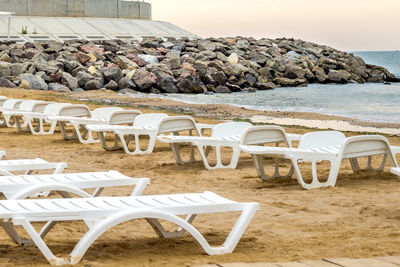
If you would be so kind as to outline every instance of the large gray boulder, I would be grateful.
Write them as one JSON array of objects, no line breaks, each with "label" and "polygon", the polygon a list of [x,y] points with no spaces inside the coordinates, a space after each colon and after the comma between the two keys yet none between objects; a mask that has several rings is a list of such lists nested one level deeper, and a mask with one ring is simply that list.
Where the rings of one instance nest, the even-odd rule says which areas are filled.
[{"label": "large gray boulder", "polygon": [[180,92],[187,93],[203,93],[207,91],[207,89],[206,87],[199,78],[196,77],[191,75],[187,75],[179,80],[177,84],[178,89],[179,87]]},{"label": "large gray boulder", "polygon": [[139,69],[135,71],[132,78],[133,82],[135,83],[140,91],[144,92],[148,91],[151,87],[155,85],[157,81],[157,76],[154,74],[143,69]]},{"label": "large gray boulder", "polygon": [[77,89],[78,87],[78,82],[77,78],[74,77],[70,74],[66,72],[63,72],[62,74],[61,83],[66,86],[72,90]]},{"label": "large gray boulder", "polygon": [[48,86],[44,80],[39,76],[31,74],[21,74],[18,78],[21,83],[23,82],[27,84],[28,84],[30,89],[47,90],[48,90]]},{"label": "large gray boulder", "polygon": [[351,78],[351,74],[345,70],[331,70],[333,69],[329,70],[328,77],[330,81],[338,83],[344,83],[349,82],[350,78]]},{"label": "large gray boulder", "polygon": [[0,78],[0,87],[12,88],[16,88],[17,87],[14,83],[9,80],[5,78]]},{"label": "large gray boulder", "polygon": [[12,73],[11,68],[11,63],[5,62],[0,62],[0,77],[11,76]]},{"label": "large gray boulder", "polygon": [[290,64],[286,66],[286,69],[284,75],[286,78],[293,79],[302,79],[305,77],[306,73],[307,72],[300,67],[295,65]]},{"label": "large gray boulder", "polygon": [[104,76],[106,82],[108,82],[112,80],[116,82],[118,82],[122,77],[122,73],[121,69],[117,66],[110,66],[106,68],[105,68],[103,72],[103,76]]},{"label": "large gray boulder", "polygon": [[83,88],[86,83],[91,80],[95,78],[90,74],[84,71],[79,71],[76,76],[77,81],[80,88]]}]

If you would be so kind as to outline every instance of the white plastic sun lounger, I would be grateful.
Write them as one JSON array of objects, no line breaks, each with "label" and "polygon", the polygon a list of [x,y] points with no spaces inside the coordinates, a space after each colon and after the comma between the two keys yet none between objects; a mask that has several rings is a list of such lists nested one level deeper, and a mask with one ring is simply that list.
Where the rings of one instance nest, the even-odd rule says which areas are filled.
[{"label": "white plastic sun lounger", "polygon": [[[196,146],[202,158],[204,165],[207,169],[226,168],[236,168],[240,153],[239,143],[242,135],[246,130],[248,128],[252,127],[252,124],[245,122],[228,122],[216,125],[212,133],[211,137],[203,137],[199,132],[197,136],[184,136],[162,135],[158,136],[158,140],[165,143],[169,143],[176,161],[180,164],[190,163],[195,161],[194,153],[191,153],[190,160],[186,162],[183,161],[179,150],[179,143],[188,143],[192,146]],[[228,147],[232,148],[232,158],[229,164],[225,166],[222,162],[221,153],[221,147]],[[216,166],[211,166],[208,160],[208,155],[211,147],[216,148]]]},{"label": "white plastic sun lounger", "polygon": [[2,115],[2,119],[0,121],[0,126],[7,126],[6,118],[4,115],[4,113],[5,111],[14,110],[18,109],[20,105],[24,100],[18,99],[6,99],[3,103],[3,104],[0,108],[0,115]]},{"label": "white plastic sun lounger", "polygon": [[[210,192],[205,192],[198,194],[158,195],[146,196],[124,197],[75,198],[71,199],[39,199],[17,200],[0,200],[0,215],[1,223],[12,240],[18,243],[14,226],[22,226],[35,244],[51,265],[74,264],[78,263],[92,244],[106,231],[121,223],[138,219],[146,219],[160,238],[181,237],[186,231],[197,241],[207,254],[212,255],[232,253],[259,206],[258,203],[242,203],[229,200]],[[85,221],[89,229],[76,245],[68,257],[64,258],[56,257],[48,247],[43,239],[50,229],[46,226],[38,233],[31,224],[35,222],[46,222],[50,220],[54,222],[65,221]],[[222,246],[212,247],[198,230],[191,224],[197,215],[203,214],[219,213],[242,212],[233,228]],[[180,227],[176,231],[168,232],[164,229],[159,220],[170,222]],[[181,219],[181,215],[187,215],[186,219]]]},{"label": "white plastic sun lounger", "polygon": [[[52,174],[57,174],[62,173],[67,166],[66,162],[49,162],[44,160],[40,158],[30,159],[8,160],[0,160],[0,175],[15,175],[14,172],[19,172],[23,171],[27,175],[31,174],[33,171],[44,170],[54,170]],[[0,177],[1,180],[4,177]]]},{"label": "white plastic sun lounger", "polygon": [[90,143],[95,143],[100,142],[99,139],[94,139],[92,132],[87,130],[86,125],[133,125],[134,121],[136,117],[142,114],[139,110],[125,110],[120,107],[107,107],[96,109],[90,112],[90,117],[62,116],[49,116],[48,119],[50,121],[55,121],[62,124],[71,124],[74,128],[74,137],[66,135],[66,131],[62,130],[63,135],[65,139],[78,139],[80,142],[85,144]]},{"label": "white plastic sun lounger", "polygon": [[[21,118],[22,114],[29,113],[40,113],[44,112],[46,106],[52,103],[50,102],[34,100],[24,100],[18,104],[18,108],[4,110],[3,113],[4,118],[7,126],[10,127],[17,127],[18,131],[19,132],[30,131],[27,121],[21,121]],[[22,128],[26,127],[26,129]]]},{"label": "white plastic sun lounger", "polygon": [[[267,141],[268,137],[263,137],[260,130],[265,128],[255,127],[247,122],[228,122],[226,123],[217,124],[214,128],[211,137],[195,136],[183,136],[161,135],[157,138],[162,142],[169,143],[177,163],[181,164],[190,163],[195,161],[194,154],[192,153],[189,161],[184,162],[180,154],[178,144],[183,143],[188,143],[194,146],[196,146],[200,154],[204,165],[207,169],[228,168],[236,168],[240,157],[240,144],[262,144],[271,142]],[[232,149],[232,154],[230,162],[227,164],[223,164],[221,154],[221,147],[228,147]],[[211,167],[208,157],[211,146],[216,149],[216,164]],[[299,140],[300,135],[291,134],[293,135],[285,134],[285,139],[288,144],[290,144],[295,140]],[[248,130],[254,127],[253,137],[255,137],[255,131],[258,135],[257,138],[250,141],[250,137],[247,135]]]},{"label": "white plastic sun lounger", "polygon": [[[173,133],[178,134],[183,131],[195,131],[197,134],[199,131],[193,118],[189,116],[173,116],[169,117],[168,115],[160,113],[153,114],[146,114],[140,115],[135,119],[134,126],[104,125],[92,125],[86,126],[89,130],[100,133],[103,147],[108,150],[114,150],[117,146],[116,142],[113,147],[106,146],[104,134],[108,132],[111,132],[119,136],[119,139],[125,152],[132,155],[144,154],[148,154],[153,152],[158,135],[164,133]],[[149,140],[145,149],[141,148],[140,136],[148,136]],[[128,147],[131,141],[135,142],[133,150]]]},{"label": "white plastic sun lounger", "polygon": [[[132,178],[115,171],[109,171],[107,172],[97,172],[77,173],[59,174],[37,175],[22,175],[4,176],[0,177],[0,193],[4,195],[7,199],[23,199],[35,194],[54,191],[59,193],[64,197],[70,197],[70,193],[83,197],[98,197],[106,187],[129,186],[135,186],[134,190],[132,191],[131,196],[141,195],[146,186],[150,183],[150,179],[146,178]],[[83,190],[85,189],[92,189],[96,189],[92,195]]]},{"label": "white plastic sun lounger", "polygon": [[[16,125],[27,125],[27,130],[29,129],[33,135],[48,135],[53,134],[56,128],[57,124],[56,122],[48,122],[47,117],[51,115],[59,115],[63,113],[68,113],[66,114],[74,113],[65,108],[68,106],[74,106],[69,103],[51,103],[46,105],[43,111],[42,110],[30,111],[17,111],[9,112],[8,114],[13,116],[16,120]],[[19,131],[23,131],[22,126],[20,127],[17,126]]]},{"label": "white plastic sun lounger", "polygon": [[[384,155],[382,163],[376,170],[383,171],[388,156],[395,167],[398,166],[389,144],[387,138],[377,135],[371,135],[369,136],[358,136],[347,138],[341,144],[322,147],[306,148],[275,147],[255,146],[242,145],[241,150],[252,155],[257,172],[261,179],[268,180],[277,176],[270,177],[266,175],[262,161],[263,156],[279,158],[285,158],[291,160],[298,181],[301,186],[306,189],[310,189],[330,186],[334,187],[336,183],[341,163],[343,159],[349,159],[354,172],[360,171],[360,167],[356,158],[363,157],[368,157],[369,164],[367,168],[371,169],[371,157],[377,155]],[[317,162],[326,160],[331,163],[329,175],[325,182],[320,182],[317,175]],[[311,162],[312,170],[312,182],[308,183],[304,180],[298,164],[301,161]],[[323,132],[315,132],[316,135],[323,135]],[[340,141],[340,137],[336,140]]]},{"label": "white plastic sun lounger", "polygon": [[8,99],[10,99],[5,96],[0,96],[0,107],[3,106],[4,102]]}]

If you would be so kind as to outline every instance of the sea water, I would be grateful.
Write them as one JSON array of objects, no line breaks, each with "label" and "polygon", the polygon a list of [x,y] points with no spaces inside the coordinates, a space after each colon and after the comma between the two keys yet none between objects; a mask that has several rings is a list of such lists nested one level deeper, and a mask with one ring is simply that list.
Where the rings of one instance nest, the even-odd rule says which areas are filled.
[{"label": "sea water", "polygon": [[[292,111],[297,112],[311,112],[330,115],[335,115],[353,118],[365,121],[387,122],[400,123],[400,83],[394,83],[387,85],[379,83],[368,83],[364,84],[326,85],[316,84],[312,84],[306,87],[284,88],[278,88],[274,90],[260,91],[253,93],[242,92],[238,93],[205,95],[177,94],[169,94],[166,98],[190,103],[207,104],[227,104],[245,107],[260,110]],[[353,52],[354,54],[363,58],[367,63],[383,66],[396,75],[400,77],[400,52]]]}]

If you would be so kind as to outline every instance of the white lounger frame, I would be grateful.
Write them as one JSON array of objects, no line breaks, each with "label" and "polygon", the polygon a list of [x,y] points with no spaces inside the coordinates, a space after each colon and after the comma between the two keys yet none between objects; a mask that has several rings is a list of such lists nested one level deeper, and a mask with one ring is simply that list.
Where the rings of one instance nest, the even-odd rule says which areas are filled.
[{"label": "white lounger frame", "polygon": [[[263,156],[279,158],[285,158],[291,160],[299,184],[306,189],[310,189],[324,187],[335,186],[341,163],[343,159],[349,159],[354,173],[361,170],[357,160],[358,157],[368,157],[368,169],[372,169],[371,161],[371,157],[377,155],[384,155],[382,163],[376,170],[383,171],[388,156],[394,166],[398,166],[389,144],[387,138],[377,135],[371,135],[369,136],[356,136],[345,139],[341,145],[337,145],[315,148],[301,148],[250,146],[244,145],[240,146],[243,151],[251,154],[258,174],[261,179],[266,180],[277,177],[276,175],[271,177],[266,175],[262,161]],[[325,182],[320,182],[317,175],[317,163],[324,160],[329,161],[331,166],[328,178]],[[312,170],[312,183],[306,183],[301,173],[298,163],[304,161],[311,162]],[[324,132],[318,132],[320,136]],[[280,140],[283,140],[283,132]],[[279,168],[278,164],[275,168]]]},{"label": "white lounger frame", "polygon": [[19,109],[20,104],[25,100],[19,99],[6,99],[3,103],[3,104],[0,108],[0,116],[1,114],[3,118],[0,121],[0,126],[5,126],[9,127],[7,123],[7,119],[4,113],[5,112],[7,111]]},{"label": "white lounger frame", "polygon": [[44,160],[40,158],[30,159],[8,160],[0,160],[0,175],[6,176],[15,175],[14,172],[19,172],[24,171],[26,175],[30,175],[33,171],[44,170],[54,170],[52,174],[57,174],[62,173],[67,166],[67,163],[63,162],[49,162]]},{"label": "white lounger frame", "polygon": [[[196,146],[199,152],[205,168],[210,170],[214,169],[229,168],[236,169],[240,156],[240,144],[263,144],[272,142],[269,138],[265,138],[261,135],[256,138],[253,131],[253,138],[247,136],[248,129],[255,127],[247,122],[228,122],[226,123],[217,124],[214,128],[211,137],[204,137],[199,134],[196,136],[181,136],[161,135],[157,138],[162,142],[169,143],[177,163],[182,164],[191,163],[195,161],[194,155],[192,151],[189,161],[183,161],[179,151],[179,144],[183,143],[187,143],[192,146]],[[228,164],[224,164],[222,161],[221,150],[224,147],[228,147],[232,149],[232,155]],[[212,167],[208,159],[208,156],[211,148],[215,148],[216,152],[216,164]],[[290,144],[295,140],[299,139],[301,135],[286,135],[287,143]],[[255,128],[259,134],[260,133],[259,128]]]},{"label": "white lounger frame", "polygon": [[[138,116],[135,121],[133,126],[105,125],[91,125],[87,126],[88,129],[99,134],[103,147],[107,150],[115,150],[118,148],[123,148],[125,152],[131,155],[148,154],[153,152],[158,135],[164,133],[171,133],[178,134],[183,131],[194,131],[199,132],[196,123],[192,117],[188,116],[173,116],[169,117],[168,115],[161,113],[155,113],[153,114],[143,114]],[[113,147],[108,146],[105,141],[105,135],[107,132],[111,132],[119,136],[119,140],[121,143],[121,147],[115,142]],[[140,136],[148,136],[149,140],[146,149],[141,149],[140,140]],[[130,150],[129,145],[133,140],[134,144],[134,148]],[[204,124],[203,128],[208,128]]]},{"label": "white lounger frame", "polygon": [[[100,142],[100,139],[96,139],[93,135],[92,131],[88,130],[86,126],[91,125],[133,125],[134,121],[137,116],[141,115],[141,112],[137,110],[125,110],[120,107],[107,107],[103,108],[98,108],[90,112],[90,118],[86,116],[81,117],[73,116],[49,116],[48,119],[50,121],[55,121],[60,123],[63,136],[65,140],[74,139],[78,139],[82,143],[87,144]],[[72,124],[74,131],[73,135],[68,135],[66,129],[66,125]],[[116,135],[114,139],[117,139]]]},{"label": "white lounger frame", "polygon": [[[51,265],[77,264],[92,244],[105,232],[111,228],[124,222],[139,219],[146,219],[160,237],[164,238],[181,237],[186,231],[197,241],[207,254],[212,255],[232,253],[258,208],[258,203],[241,203],[228,200],[210,192],[198,194],[162,195],[127,197],[110,197],[90,198],[56,199],[0,200],[0,219],[2,219],[2,225],[14,242],[14,226],[21,225]],[[43,240],[49,229],[43,229],[38,233],[31,224],[35,222],[47,222],[49,219],[54,222],[65,221],[74,221],[83,220],[88,225],[89,229],[76,245],[68,258],[60,258],[55,256]],[[242,212],[233,228],[222,246],[216,247],[211,247],[204,237],[191,223],[198,214],[219,213],[222,212]],[[179,228],[173,232],[167,232],[158,220],[166,221],[176,224]],[[183,215],[187,215],[186,219],[179,218]]]},{"label": "white lounger frame", "polygon": [[[8,115],[12,115],[16,121],[17,128],[19,132],[30,131],[34,135],[48,135],[53,134],[56,128],[57,124],[56,122],[48,122],[47,117],[51,115],[59,115],[68,106],[73,105],[69,103],[50,103],[45,107],[43,111],[36,112],[18,111],[13,111],[7,112]],[[27,125],[26,129],[22,129],[24,125]]]},{"label": "white lounger frame", "polygon": [[[68,194],[72,193],[82,197],[96,197],[100,195],[104,188],[122,186],[135,186],[130,195],[133,196],[141,195],[146,186],[151,183],[149,178],[132,178],[115,171],[109,171],[107,172],[98,172],[76,173],[40,175],[17,175],[0,177],[0,193],[4,195],[7,199],[23,199],[38,193],[54,191],[60,193],[64,197],[72,197]],[[93,189],[97,189],[91,194],[87,193],[84,189]]]},{"label": "white lounger frame", "polygon": [[[27,122],[25,121],[21,123],[19,119],[20,119],[21,115],[19,114],[28,113],[43,113],[47,105],[51,104],[51,102],[42,101],[34,100],[18,100],[17,104],[11,109],[7,109],[3,111],[3,114],[7,127],[17,127],[19,132],[28,131],[30,127],[27,127]],[[7,102],[12,100],[7,100],[5,104],[7,106]],[[28,128],[26,130],[22,129],[26,127]]]}]

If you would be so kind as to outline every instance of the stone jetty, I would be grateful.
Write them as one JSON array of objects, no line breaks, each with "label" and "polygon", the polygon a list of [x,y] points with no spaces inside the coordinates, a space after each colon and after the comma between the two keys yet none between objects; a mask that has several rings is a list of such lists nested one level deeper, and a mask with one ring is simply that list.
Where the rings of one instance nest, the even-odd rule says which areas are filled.
[{"label": "stone jetty", "polygon": [[91,41],[77,40],[60,43],[51,41],[19,44],[20,43],[4,42],[0,43],[0,87],[17,87],[68,92],[72,91],[93,90],[104,88],[117,91],[127,89],[148,93],[224,93],[244,91],[269,90],[280,87],[303,86],[312,83],[332,83],[399,82],[400,80],[383,67],[366,64],[360,57],[326,46],[300,40],[283,38],[275,39],[236,38],[213,38],[197,40],[183,39],[146,39],[141,42],[125,42],[121,40]]}]

